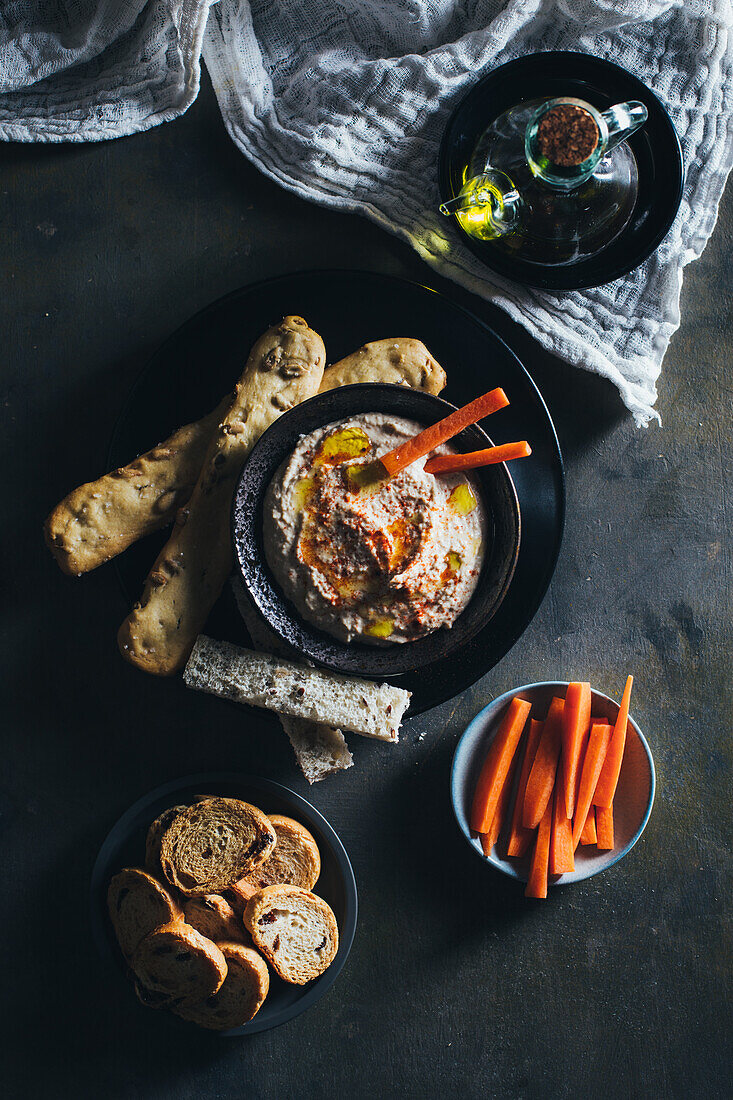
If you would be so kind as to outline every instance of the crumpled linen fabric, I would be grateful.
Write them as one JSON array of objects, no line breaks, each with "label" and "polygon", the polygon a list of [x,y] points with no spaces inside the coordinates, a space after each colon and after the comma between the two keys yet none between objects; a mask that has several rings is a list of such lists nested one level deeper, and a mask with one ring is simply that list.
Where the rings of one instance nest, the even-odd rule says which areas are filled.
[{"label": "crumpled linen fabric", "polygon": [[[361,213],[408,241],[436,271],[506,310],[552,353],[613,380],[639,424],[652,419],[662,359],[678,322],[683,267],[701,254],[715,223],[718,205],[733,158],[733,7],[728,0],[381,0],[222,0],[210,7],[209,0],[105,0],[66,0],[63,19],[51,0],[11,0],[0,14],[0,137],[12,140],[91,140],[134,132],[178,115],[190,105],[198,88],[200,43],[229,134],[244,154],[266,174],[294,192],[324,205]],[[601,288],[572,292],[549,292],[518,286],[489,271],[464,247],[450,222],[438,213],[437,164],[440,139],[449,114],[474,82],[500,64],[539,50],[577,50],[614,61],[642,78],[667,107],[681,137],[687,172],[683,202],[672,229],[656,253],[633,273]]]}]

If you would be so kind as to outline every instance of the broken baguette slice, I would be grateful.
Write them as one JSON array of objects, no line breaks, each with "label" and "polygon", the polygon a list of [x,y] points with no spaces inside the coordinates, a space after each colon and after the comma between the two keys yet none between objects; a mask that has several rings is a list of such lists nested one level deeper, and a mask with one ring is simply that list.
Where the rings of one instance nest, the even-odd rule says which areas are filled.
[{"label": "broken baguette slice", "polygon": [[109,915],[120,947],[125,958],[129,960],[143,938],[158,927],[182,917],[181,908],[168,891],[151,875],[141,868],[126,868],[114,876],[109,884],[107,898]]},{"label": "broken baguette slice", "polygon": [[322,974],[335,958],[339,943],[337,922],[329,905],[321,897],[295,886],[273,885],[260,890],[250,899],[244,914],[244,923],[249,930],[256,948],[260,950],[277,974],[288,983],[302,985]]},{"label": "broken baguette slice", "polygon": [[160,847],[160,864],[166,879],[187,897],[199,897],[209,894],[219,894],[252,871],[269,856],[276,842],[276,834],[268,818],[256,807],[237,799],[216,797],[203,799],[177,815],[162,836]]},{"label": "broken baguette slice", "polygon": [[403,689],[288,662],[199,635],[184,672],[184,680],[188,686],[238,702],[274,710],[284,714],[326,724],[385,741],[397,742],[400,723],[410,699],[410,693]]},{"label": "broken baguette slice", "polygon": [[198,1003],[171,1007],[174,1013],[185,1020],[211,1030],[226,1030],[241,1026],[253,1019],[265,1000],[269,989],[269,974],[266,964],[254,949],[235,942],[219,944],[226,961],[228,969],[226,978],[218,992]]},{"label": "broken baguette slice", "polygon": [[145,937],[138,946],[131,960],[131,966],[139,986],[138,996],[144,1003],[153,1004],[157,999],[152,995],[161,994],[160,1004],[174,1005],[201,1002],[218,991],[227,975],[227,964],[223,954],[215,944],[181,921],[177,921],[162,926]]}]

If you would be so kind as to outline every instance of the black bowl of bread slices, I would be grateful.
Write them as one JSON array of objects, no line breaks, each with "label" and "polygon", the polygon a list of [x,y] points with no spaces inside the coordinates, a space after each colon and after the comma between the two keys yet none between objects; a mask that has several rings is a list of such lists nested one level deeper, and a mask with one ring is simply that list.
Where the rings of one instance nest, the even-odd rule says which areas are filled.
[{"label": "black bowl of bread slices", "polygon": [[348,856],[333,829],[307,801],[278,783],[232,774],[211,774],[182,779],[151,792],[127,811],[110,832],[97,858],[92,877],[92,924],[98,948],[129,979],[130,994],[146,1007],[165,1011],[190,1024],[226,1035],[245,1035],[276,1026],[303,1012],[330,988],[346,961],[355,932],[357,909],[356,885]]}]

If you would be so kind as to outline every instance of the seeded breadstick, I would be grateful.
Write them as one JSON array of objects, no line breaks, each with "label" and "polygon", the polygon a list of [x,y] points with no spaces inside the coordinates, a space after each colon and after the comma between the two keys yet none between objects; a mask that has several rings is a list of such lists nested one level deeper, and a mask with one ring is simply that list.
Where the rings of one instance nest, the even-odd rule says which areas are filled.
[{"label": "seeded breadstick", "polygon": [[[62,570],[67,574],[78,576],[95,568],[116,556],[140,538],[173,522],[176,511],[190,498],[214,432],[231,404],[232,395],[228,395],[210,415],[179,429],[165,441],[130,464],[76,489],[57,505],[45,522],[46,542]],[[371,342],[325,370],[320,392],[359,382],[388,382],[402,384],[436,394],[445,386],[445,373],[420,341],[412,338],[396,338]]]},{"label": "seeded breadstick", "polygon": [[327,368],[324,374],[320,392],[358,383],[386,383],[401,384],[436,395],[446,386],[446,374],[421,341],[411,338],[393,338],[367,343],[355,352]]},{"label": "seeded breadstick", "polygon": [[78,576],[95,568],[119,554],[137,540],[172,522],[176,512],[191,496],[212,436],[232,401],[230,394],[214,411],[202,419],[179,429],[166,440],[131,463],[76,489],[57,505],[45,521],[44,530],[47,544],[63,572]]},{"label": "seeded breadstick", "polygon": [[179,511],[170,539],[160,553],[146,581],[141,599],[120,628],[118,641],[123,656],[141,669],[158,675],[170,675],[183,666],[233,566],[229,532],[229,515],[232,495],[245,460],[258,438],[282,412],[316,394],[322,379],[325,360],[324,343],[302,318],[290,316],[264,334],[254,345],[236,390],[233,403],[212,439],[196,486],[188,504]]},{"label": "seeded breadstick", "polygon": [[241,703],[269,709],[298,718],[304,718],[388,742],[397,742],[400,723],[409,702],[411,693],[402,688],[338,674],[260,654],[200,635],[197,639],[184,673],[184,681],[190,687]]}]

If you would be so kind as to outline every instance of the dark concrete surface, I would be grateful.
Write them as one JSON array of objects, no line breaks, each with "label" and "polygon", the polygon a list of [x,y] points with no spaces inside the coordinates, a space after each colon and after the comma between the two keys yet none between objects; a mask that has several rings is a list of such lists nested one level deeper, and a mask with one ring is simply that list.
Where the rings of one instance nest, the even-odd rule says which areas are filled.
[{"label": "dark concrete surface", "polygon": [[[3,147],[0,174],[2,216],[3,614],[4,742],[1,787],[3,890],[3,1093],[13,1097],[163,1098],[404,1096],[409,1097],[721,1097],[730,1095],[731,698],[731,313],[733,205],[730,192],[708,251],[686,274],[682,323],[665,362],[658,402],[664,425],[637,432],[610,384],[549,358],[501,314],[436,278],[408,248],[364,220],[320,210],[284,193],[254,171],[228,141],[207,83],[186,117],[147,134],[92,147]],[[557,423],[568,471],[568,518],[563,552],[550,593],[523,638],[497,668],[463,696],[409,724],[397,749],[351,738],[356,767],[309,790],[274,719],[186,692],[179,681],[150,680],[122,664],[114,636],[126,609],[110,566],[76,582],[62,576],[41,543],[41,519],[73,485],[101,473],[114,419],[141,365],[157,343],[200,307],[242,284],[291,270],[339,264],[404,275],[443,288],[506,334],[544,393]],[[311,1011],[280,1029],[238,1042],[180,1028],[109,988],[88,938],[87,893],[91,864],[110,825],[141,794],[172,777],[217,768],[252,771],[282,781],[311,798],[339,832],[352,858],[360,890],[360,921],[349,964],[333,990]],[[459,731],[489,699],[516,684],[544,678],[583,678],[617,695],[629,670],[637,676],[633,712],[650,740],[658,771],[657,803],[645,835],[629,857],[610,872],[533,904],[467,852],[451,818],[447,794],[448,766]]]}]

